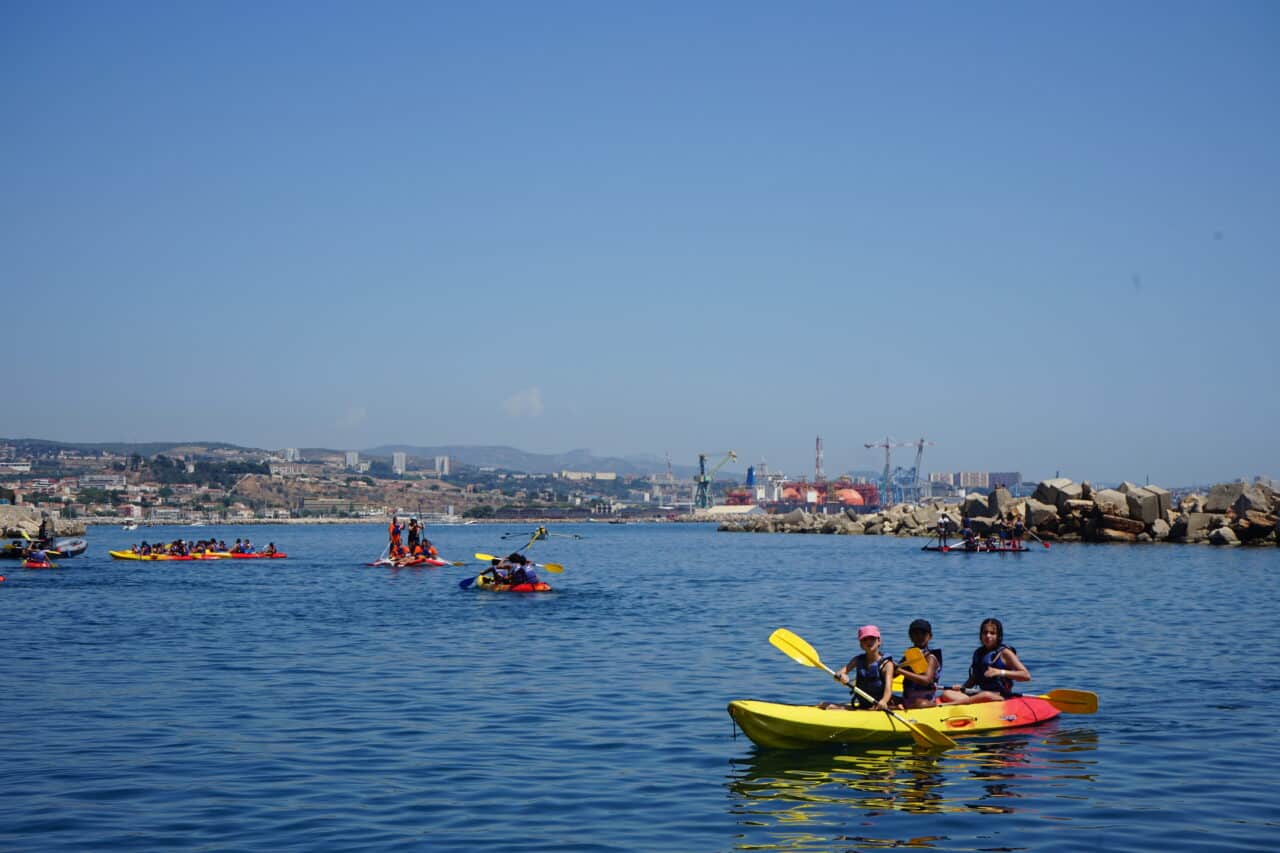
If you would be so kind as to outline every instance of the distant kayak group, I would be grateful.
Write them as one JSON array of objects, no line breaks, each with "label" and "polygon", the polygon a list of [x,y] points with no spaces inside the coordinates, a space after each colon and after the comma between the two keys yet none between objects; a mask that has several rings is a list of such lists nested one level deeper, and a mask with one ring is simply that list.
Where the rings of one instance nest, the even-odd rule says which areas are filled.
[{"label": "distant kayak group", "polygon": [[996,520],[996,528],[985,536],[978,536],[967,518],[962,518],[958,528],[959,542],[949,543],[949,536],[957,530],[956,522],[944,511],[936,523],[936,542],[922,547],[922,551],[944,553],[999,553],[1022,552],[1029,550],[1023,543],[1023,535],[1029,535],[1047,549],[1049,545],[1026,528],[1019,514],[1008,512]]},{"label": "distant kayak group", "polygon": [[113,559],[151,561],[175,561],[222,559],[282,559],[288,556],[277,549],[272,541],[261,551],[257,551],[249,539],[237,539],[230,548],[223,540],[212,540],[186,541],[179,539],[171,542],[149,543],[145,541],[126,550],[113,550],[108,552]]},{"label": "distant kayak group", "polygon": [[[478,575],[460,580],[459,587],[463,589],[479,589],[496,592],[531,593],[552,591],[551,586],[537,576],[537,568],[553,573],[563,572],[563,566],[557,563],[534,563],[522,553],[536,542],[548,538],[551,534],[542,526],[533,531],[525,545],[505,557],[477,553],[474,558],[489,564]],[[387,528],[388,541],[382,555],[367,565],[399,568],[422,567],[463,566],[466,562],[445,560],[440,557],[438,550],[426,536],[424,528],[414,516],[409,518],[407,525],[402,525],[397,517],[393,517]]]}]

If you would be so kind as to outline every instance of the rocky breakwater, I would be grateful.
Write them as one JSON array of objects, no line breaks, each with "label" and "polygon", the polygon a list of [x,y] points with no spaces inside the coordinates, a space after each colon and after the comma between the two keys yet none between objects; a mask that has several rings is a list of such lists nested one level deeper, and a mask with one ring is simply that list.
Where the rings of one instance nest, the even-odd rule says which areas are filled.
[{"label": "rocky breakwater", "polygon": [[31,507],[15,506],[0,506],[0,538],[22,538],[24,534],[32,539],[39,535],[42,523],[52,523],[53,536],[83,536],[86,530],[85,523],[76,520],[53,518],[48,514]]},{"label": "rocky breakwater", "polygon": [[1277,529],[1280,495],[1263,484],[1229,483],[1213,486],[1208,495],[1188,494],[1175,501],[1169,491],[1158,486],[1123,483],[1115,489],[1093,489],[1088,482],[1076,483],[1068,479],[1043,480],[1030,498],[1015,498],[1003,487],[987,495],[971,495],[958,506],[934,500],[920,505],[900,504],[866,516],[849,511],[832,515],[815,514],[799,509],[783,514],[750,517],[725,522],[718,528],[723,531],[861,535],[936,536],[937,521],[944,509],[957,522],[961,516],[980,537],[997,531],[999,520],[1010,513],[1022,519],[1030,532],[1046,541],[1210,543],[1217,545],[1278,545]]}]

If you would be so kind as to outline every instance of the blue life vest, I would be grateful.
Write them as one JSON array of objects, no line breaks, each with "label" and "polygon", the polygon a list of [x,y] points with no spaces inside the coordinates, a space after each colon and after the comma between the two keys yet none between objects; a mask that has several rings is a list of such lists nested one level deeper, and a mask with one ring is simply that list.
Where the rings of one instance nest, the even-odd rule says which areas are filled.
[{"label": "blue life vest", "polygon": [[937,666],[933,681],[926,685],[921,685],[904,677],[902,693],[904,701],[923,698],[928,699],[934,698],[941,676],[943,655],[940,649],[927,648],[922,651],[926,655],[933,654],[937,660]]},{"label": "blue life vest", "polygon": [[1008,699],[1012,694],[1013,681],[1006,677],[986,678],[985,671],[989,668],[1006,669],[997,662],[1001,654],[1006,648],[1016,654],[1016,649],[1009,646],[1002,645],[989,652],[982,647],[977,648],[973,654],[970,672],[970,679],[980,690],[995,692]]},{"label": "blue life vest", "polygon": [[859,655],[854,659],[855,671],[855,677],[854,684],[870,696],[875,701],[869,702],[854,693],[852,697],[852,703],[859,708],[869,708],[883,696],[885,685],[883,668],[889,661],[889,657],[883,657],[874,665],[868,664],[865,653]]}]

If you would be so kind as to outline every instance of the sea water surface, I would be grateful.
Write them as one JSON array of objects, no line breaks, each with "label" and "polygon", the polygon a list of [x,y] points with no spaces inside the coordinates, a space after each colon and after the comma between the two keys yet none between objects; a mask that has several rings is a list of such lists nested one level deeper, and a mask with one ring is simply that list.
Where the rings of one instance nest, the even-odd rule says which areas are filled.
[{"label": "sea water surface", "polygon": [[[1274,776],[1280,762],[1279,550],[1060,545],[1016,555],[926,554],[909,538],[721,534],[708,525],[551,525],[556,536],[532,546],[530,557],[565,565],[548,596],[502,595],[457,587],[477,567],[398,570],[365,566],[383,548],[383,531],[371,526],[90,529],[90,551],[46,572],[0,564],[4,653],[0,673],[0,850],[869,850],[896,846],[956,850],[1274,850],[1280,819]],[[879,624],[889,653],[902,654],[910,620],[927,617],[945,654],[944,682],[962,681],[982,618],[997,615],[1033,676],[1027,692],[1063,687],[1095,691],[1101,709],[1003,737],[962,740],[959,749],[936,755],[903,748],[830,752],[765,751],[735,731],[724,707],[734,697],[804,702],[847,696],[826,674],[791,662],[766,641],[782,625],[805,637],[834,668],[856,652],[855,626]],[[289,560],[150,563],[112,561],[106,551],[135,541],[210,536],[276,541]],[[524,542],[500,537],[532,528],[470,525],[428,531],[449,560],[508,551]]]}]

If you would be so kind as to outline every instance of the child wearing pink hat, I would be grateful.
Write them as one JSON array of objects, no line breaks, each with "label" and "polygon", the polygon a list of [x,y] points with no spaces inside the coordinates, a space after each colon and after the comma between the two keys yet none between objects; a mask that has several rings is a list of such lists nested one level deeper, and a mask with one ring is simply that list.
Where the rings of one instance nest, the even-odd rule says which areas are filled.
[{"label": "child wearing pink hat", "polygon": [[849,673],[855,674],[853,684],[875,700],[873,704],[854,693],[848,706],[824,702],[819,707],[887,710],[892,694],[892,686],[894,678],[894,663],[892,659],[881,655],[881,637],[879,629],[874,625],[864,625],[857,630],[857,638],[862,651],[835,673],[835,678],[845,685],[850,684]]}]

